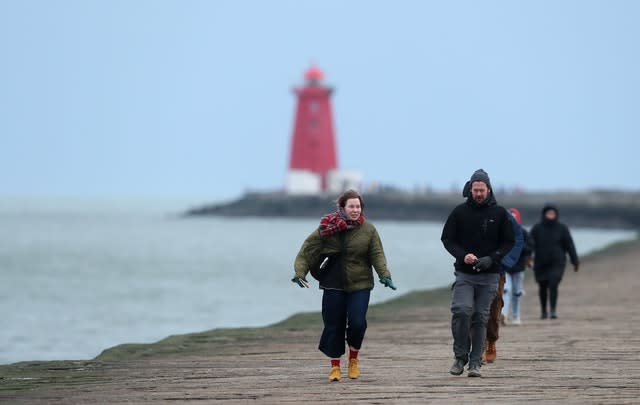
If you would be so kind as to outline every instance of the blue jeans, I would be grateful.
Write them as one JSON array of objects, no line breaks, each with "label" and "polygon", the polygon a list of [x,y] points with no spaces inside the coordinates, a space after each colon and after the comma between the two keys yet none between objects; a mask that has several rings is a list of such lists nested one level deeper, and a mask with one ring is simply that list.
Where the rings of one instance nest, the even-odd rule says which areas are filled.
[{"label": "blue jeans", "polygon": [[482,273],[473,275],[456,272],[456,280],[453,288],[451,308],[452,316],[451,326],[453,338],[453,349],[455,357],[465,362],[469,362],[470,366],[480,367],[491,304],[497,294],[499,279],[499,273]]},{"label": "blue jeans", "polygon": [[524,293],[523,285],[524,279],[524,271],[520,272],[506,273],[506,282],[503,296],[504,306],[502,312],[505,317],[509,317],[512,319],[520,318],[520,300]]},{"label": "blue jeans", "polygon": [[331,358],[340,358],[345,352],[345,336],[347,344],[357,350],[361,348],[367,326],[366,316],[370,297],[370,289],[348,292],[341,290],[335,290],[325,289],[323,294],[322,307],[322,314],[324,325],[318,348],[326,355]]}]

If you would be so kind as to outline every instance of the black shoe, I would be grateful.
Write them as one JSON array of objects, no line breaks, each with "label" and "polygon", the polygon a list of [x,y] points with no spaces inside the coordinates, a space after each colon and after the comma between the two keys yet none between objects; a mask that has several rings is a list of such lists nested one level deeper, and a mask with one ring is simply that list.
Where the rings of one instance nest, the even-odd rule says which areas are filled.
[{"label": "black shoe", "polygon": [[460,375],[463,373],[465,364],[467,362],[461,359],[456,359],[451,367],[449,371],[452,375]]},{"label": "black shoe", "polygon": [[547,312],[542,312],[540,319],[547,319],[548,317],[548,316]]},{"label": "black shoe", "polygon": [[558,318],[556,313],[555,311],[551,311],[550,316],[551,319],[556,319]]}]

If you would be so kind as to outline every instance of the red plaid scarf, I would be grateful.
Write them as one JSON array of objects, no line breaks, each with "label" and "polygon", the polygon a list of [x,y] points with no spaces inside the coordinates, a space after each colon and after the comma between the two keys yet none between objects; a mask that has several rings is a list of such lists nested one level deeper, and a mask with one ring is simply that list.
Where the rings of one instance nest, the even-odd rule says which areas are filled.
[{"label": "red plaid scarf", "polygon": [[340,210],[328,214],[322,217],[320,222],[319,231],[320,235],[324,237],[333,235],[334,234],[351,229],[364,223],[365,219],[364,214],[361,213],[360,217],[356,220],[348,219],[344,211]]}]

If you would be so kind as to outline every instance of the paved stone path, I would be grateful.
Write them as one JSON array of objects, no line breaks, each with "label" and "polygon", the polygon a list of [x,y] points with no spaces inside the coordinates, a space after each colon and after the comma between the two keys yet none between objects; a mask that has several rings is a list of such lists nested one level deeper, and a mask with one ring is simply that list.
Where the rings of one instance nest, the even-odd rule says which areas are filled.
[{"label": "paved stone path", "polygon": [[[27,364],[18,376],[0,378],[0,403],[126,403],[183,402],[244,404],[249,403],[430,403],[512,403],[523,401],[554,403],[640,403],[640,273],[640,248],[637,242],[632,248],[613,254],[596,257],[584,262],[579,273],[568,272],[560,287],[559,320],[539,320],[537,294],[531,271],[527,270],[527,292],[523,304],[523,326],[503,326],[498,344],[498,361],[482,368],[482,378],[455,377],[447,373],[452,361],[448,303],[429,307],[422,306],[396,313],[384,313],[370,317],[369,327],[361,355],[362,378],[350,381],[344,374],[342,381],[331,383],[327,380],[328,360],[316,349],[319,329],[285,330],[239,340],[221,340],[211,345],[206,355],[120,362],[69,362],[53,363],[44,371],[31,371]],[[35,390],[13,390],[18,378],[47,380],[47,384]]]}]

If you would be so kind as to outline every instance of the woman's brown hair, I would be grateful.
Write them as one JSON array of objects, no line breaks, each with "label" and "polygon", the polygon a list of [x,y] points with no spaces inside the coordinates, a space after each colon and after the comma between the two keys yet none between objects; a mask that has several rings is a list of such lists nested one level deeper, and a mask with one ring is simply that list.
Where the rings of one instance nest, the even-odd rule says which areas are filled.
[{"label": "woman's brown hair", "polygon": [[365,206],[364,201],[361,195],[356,191],[352,189],[346,191],[339,196],[336,201],[338,207],[343,208],[345,207],[347,200],[355,198],[358,198],[360,202],[361,208],[363,211]]}]

